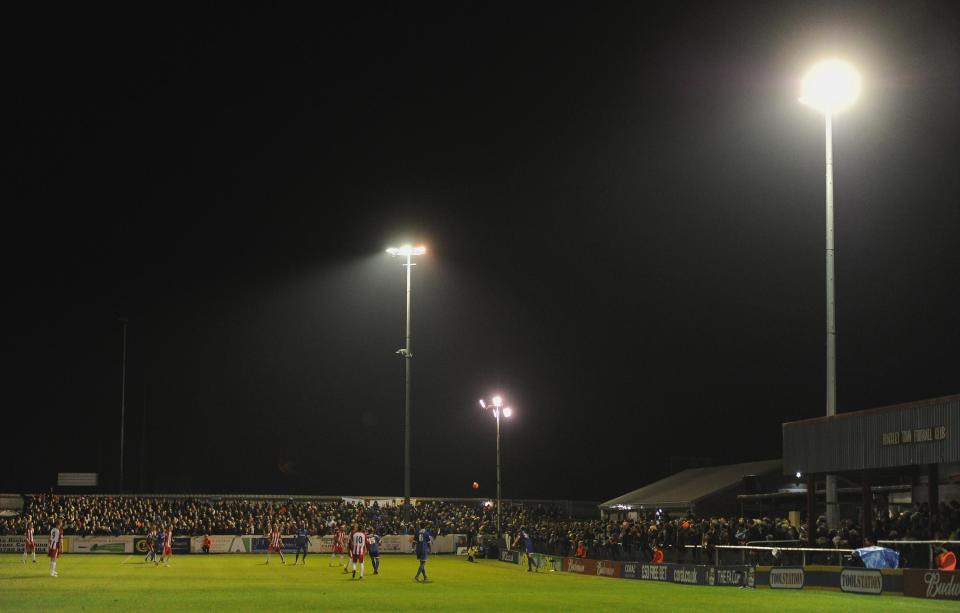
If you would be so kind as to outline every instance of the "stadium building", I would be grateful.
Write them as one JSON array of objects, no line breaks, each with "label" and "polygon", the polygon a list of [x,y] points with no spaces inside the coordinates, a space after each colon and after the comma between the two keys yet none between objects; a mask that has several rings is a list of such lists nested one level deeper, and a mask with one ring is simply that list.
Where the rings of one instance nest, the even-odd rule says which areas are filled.
[{"label": "stadium building", "polygon": [[839,517],[854,519],[870,533],[873,529],[863,519],[875,517],[878,511],[898,512],[926,502],[935,514],[941,500],[960,500],[960,395],[950,396],[792,422],[783,423],[783,459],[685,470],[600,504],[601,514],[614,519],[636,518],[640,513],[661,510],[666,514],[733,515],[789,517],[794,525],[809,515],[817,517],[826,513],[825,474],[838,476]]}]

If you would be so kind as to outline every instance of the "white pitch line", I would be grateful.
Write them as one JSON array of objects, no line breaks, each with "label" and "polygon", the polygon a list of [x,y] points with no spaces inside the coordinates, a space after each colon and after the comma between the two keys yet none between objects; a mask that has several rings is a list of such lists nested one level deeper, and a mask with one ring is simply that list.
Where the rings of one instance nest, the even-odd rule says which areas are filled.
[{"label": "white pitch line", "polygon": [[129,555],[121,562],[121,565],[126,564],[126,563],[129,559],[133,557],[132,555],[133,554]]}]

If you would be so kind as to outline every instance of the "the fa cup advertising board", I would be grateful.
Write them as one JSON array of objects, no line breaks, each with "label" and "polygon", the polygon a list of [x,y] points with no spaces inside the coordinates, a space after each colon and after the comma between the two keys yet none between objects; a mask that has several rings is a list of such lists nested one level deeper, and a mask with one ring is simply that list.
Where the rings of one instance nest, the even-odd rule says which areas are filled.
[{"label": "the fa cup advertising board", "polygon": [[712,586],[722,586],[755,587],[755,579],[754,568],[750,566],[706,566],[706,584]]}]

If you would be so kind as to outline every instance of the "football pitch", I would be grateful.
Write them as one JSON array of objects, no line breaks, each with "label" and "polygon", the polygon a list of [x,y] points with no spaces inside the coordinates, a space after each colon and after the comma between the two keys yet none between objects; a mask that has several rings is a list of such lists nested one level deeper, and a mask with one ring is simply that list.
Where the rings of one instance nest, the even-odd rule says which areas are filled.
[{"label": "football pitch", "polygon": [[37,563],[22,564],[20,554],[0,554],[0,611],[95,610],[354,610],[375,611],[470,610],[627,611],[752,611],[763,612],[868,610],[874,611],[957,611],[957,603],[928,601],[897,596],[867,596],[815,590],[791,591],[676,585],[636,580],[614,579],[562,573],[527,573],[524,567],[492,560],[470,563],[460,556],[433,556],[428,563],[429,583],[416,583],[413,578],[418,565],[413,556],[383,556],[380,575],[373,575],[368,561],[366,578],[354,581],[338,567],[328,566],[329,556],[311,555],[306,566],[281,565],[276,555],[267,566],[262,555],[185,555],[174,558],[169,568],[145,564],[139,555],[64,555],[57,566],[58,578],[49,577],[49,558],[38,556]]}]

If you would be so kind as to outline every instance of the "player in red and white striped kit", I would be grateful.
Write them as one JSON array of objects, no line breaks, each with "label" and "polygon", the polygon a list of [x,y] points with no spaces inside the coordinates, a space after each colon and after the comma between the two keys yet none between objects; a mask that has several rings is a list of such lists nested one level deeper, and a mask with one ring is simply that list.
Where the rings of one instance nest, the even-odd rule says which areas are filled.
[{"label": "player in red and white striped kit", "polygon": [[36,563],[36,555],[35,550],[36,548],[34,538],[34,527],[32,521],[27,521],[24,536],[25,538],[22,562],[25,564],[27,559],[27,554],[31,553],[33,563]]},{"label": "player in red and white striped kit", "polygon": [[330,561],[330,566],[334,565],[334,556],[338,557],[336,564],[338,565],[342,565],[344,574],[347,572],[347,565],[342,563],[344,551],[344,535],[343,524],[338,524],[334,533],[333,550]]},{"label": "player in red and white striped kit", "polygon": [[[165,567],[169,567],[169,562],[172,557],[172,547],[173,541],[172,526],[168,526],[158,537],[159,541],[162,542],[162,559]],[[158,549],[160,545],[158,542]]]},{"label": "player in red and white striped kit", "polygon": [[367,534],[360,530],[355,522],[352,527],[352,531],[350,535],[351,558],[353,578],[356,578],[357,564],[359,561],[360,569],[360,580],[364,575],[364,557],[367,547]]},{"label": "player in red and white striped kit", "polygon": [[63,532],[61,523],[58,519],[51,530],[48,547],[48,555],[50,558],[50,577],[57,577],[56,566],[57,561],[62,552],[62,540]]},{"label": "player in red and white striped kit", "polygon": [[269,540],[267,550],[267,555],[266,564],[269,564],[271,552],[276,552],[279,554],[282,564],[285,564],[285,562],[282,550],[282,541],[279,527],[269,527]]}]

